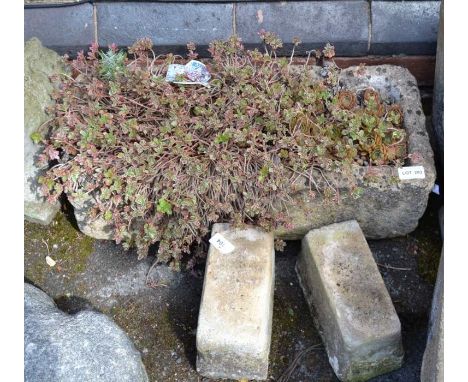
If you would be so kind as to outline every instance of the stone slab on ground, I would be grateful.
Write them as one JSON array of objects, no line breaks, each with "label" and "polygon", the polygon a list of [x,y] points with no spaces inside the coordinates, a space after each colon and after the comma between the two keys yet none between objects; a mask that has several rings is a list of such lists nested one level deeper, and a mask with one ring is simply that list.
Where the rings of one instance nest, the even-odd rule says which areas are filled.
[{"label": "stone slab on ground", "polygon": [[302,248],[296,267],[299,279],[317,326],[320,332],[328,354],[329,360],[336,374],[341,381],[363,381],[401,367],[403,360],[403,353],[400,322],[371,252],[358,223],[353,220],[323,227],[309,232],[302,241]]},{"label": "stone slab on ground", "polygon": [[52,299],[41,290],[30,284],[24,284],[24,320],[25,336],[24,340],[25,374],[25,382],[57,382],[61,381],[100,382],[120,381],[125,382],[147,382],[148,378],[140,354],[136,349],[123,330],[118,327],[115,323],[103,314],[92,311],[84,311],[73,315],[69,315],[59,310]]},{"label": "stone slab on ground", "polygon": [[274,274],[274,242],[273,235],[253,227],[238,229],[230,228],[229,224],[214,224],[211,237],[219,233],[235,247],[231,253],[222,253],[212,244],[209,249],[205,272],[205,276],[197,330],[197,370],[201,375],[212,378],[254,379],[263,380],[268,377],[268,363],[271,339],[273,304]]},{"label": "stone slab on ground", "polygon": [[24,52],[24,217],[30,221],[46,225],[51,222],[60,207],[59,203],[48,203],[40,193],[37,181],[43,170],[36,165],[37,156],[41,151],[41,146],[34,143],[29,135],[34,132],[50,118],[44,110],[52,104],[51,94],[53,86],[49,79],[50,76],[64,70],[63,62],[57,53],[44,47],[36,37],[25,43]]},{"label": "stone slab on ground", "polygon": [[433,298],[429,324],[427,344],[426,349],[424,353],[421,371],[421,382],[443,382],[444,378],[444,256],[442,252]]}]

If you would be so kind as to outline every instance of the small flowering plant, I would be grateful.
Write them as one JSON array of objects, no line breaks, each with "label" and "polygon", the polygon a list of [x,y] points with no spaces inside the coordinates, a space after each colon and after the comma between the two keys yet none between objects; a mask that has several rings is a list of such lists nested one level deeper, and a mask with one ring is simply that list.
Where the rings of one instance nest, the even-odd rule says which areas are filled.
[{"label": "small flowering plant", "polygon": [[[159,242],[158,260],[178,262],[190,252],[189,265],[193,266],[202,252],[193,250],[196,243],[200,243],[214,222],[228,221],[238,225],[252,223],[268,229],[292,225],[287,206],[293,203],[292,195],[300,189],[300,178],[308,185],[310,194],[332,199],[337,197],[333,186],[320,186],[312,176],[312,170],[342,171],[352,165],[398,164],[406,155],[406,141],[401,108],[384,102],[373,88],[359,94],[341,87],[338,80],[339,68],[333,63],[334,47],[328,44],[322,51],[312,52],[325,64],[316,76],[308,65],[292,65],[294,53],[288,58],[276,58],[276,50],[282,47],[282,41],[273,33],[261,31],[260,36],[264,44],[264,51],[244,49],[241,40],[234,36],[225,41],[213,41],[208,49],[213,59],[206,63],[211,73],[209,87],[170,84],[164,80],[168,66],[177,62],[182,64],[197,58],[195,45],[189,42],[187,59],[171,54],[156,56],[150,39],[139,40],[125,52],[111,46],[105,53],[93,44],[87,54],[80,52],[75,60],[69,61],[70,73],[52,78],[59,85],[54,94],[55,104],[50,111],[53,118],[41,135],[33,137],[45,145],[40,161],[50,168],[40,180],[42,192],[53,202],[64,192],[70,199],[84,197],[93,199],[91,217],[104,219],[113,226],[115,241],[137,246],[141,258],[146,255],[151,244]],[[359,190],[353,188],[353,197],[359,197]],[[294,48],[300,44],[300,39],[294,38]]]}]

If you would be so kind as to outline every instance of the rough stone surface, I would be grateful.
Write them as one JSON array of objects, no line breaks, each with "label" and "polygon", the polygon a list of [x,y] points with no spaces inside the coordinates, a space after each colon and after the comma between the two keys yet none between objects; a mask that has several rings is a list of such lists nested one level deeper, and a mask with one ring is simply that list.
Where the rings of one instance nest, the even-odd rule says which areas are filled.
[{"label": "rough stone surface", "polygon": [[339,55],[362,55],[367,54],[369,30],[369,2],[361,0],[362,1],[325,1],[321,2],[313,1],[266,2],[258,3],[242,3],[237,5],[236,12],[236,32],[247,46],[254,44],[259,45],[261,41],[257,33],[262,29],[276,33],[282,39],[285,46],[281,52],[287,54],[292,48],[292,39],[297,36],[302,40],[302,44],[294,51],[298,54],[305,54],[306,50],[321,48],[328,42],[333,43]]},{"label": "rough stone surface", "polygon": [[214,378],[252,379],[265,380],[268,375],[268,361],[270,349],[272,324],[274,277],[274,245],[273,235],[252,227],[241,229],[232,229],[226,224],[214,224],[212,235],[219,232],[235,247],[234,252],[223,254],[211,245],[208,254],[197,331],[197,371],[204,376]]},{"label": "rough stone surface", "polygon": [[339,379],[343,381],[363,381],[401,367],[403,359],[403,353],[400,322],[371,252],[357,221],[348,221],[331,225],[311,231],[304,237],[296,268],[301,285],[328,353],[329,361]]},{"label": "rough stone surface", "polygon": [[435,287],[430,317],[427,344],[423,359],[421,373],[421,382],[443,382],[444,378],[444,256],[443,252],[440,261],[436,285]]},{"label": "rough stone surface", "polygon": [[[406,165],[422,165],[425,170],[425,179],[399,180],[397,168],[386,166],[367,167],[354,165],[347,176],[327,172],[314,174],[318,183],[323,182],[324,176],[340,192],[341,198],[340,203],[328,202],[321,197],[311,198],[308,193],[308,186],[294,196],[299,201],[299,207],[288,207],[288,212],[292,217],[294,226],[290,229],[279,229],[274,235],[286,239],[301,239],[309,230],[329,224],[353,219],[357,220],[366,237],[376,239],[406,235],[415,229],[426,208],[429,195],[433,187],[436,176],[433,154],[425,124],[425,117],[423,113],[418,87],[415,79],[407,69],[391,65],[367,66],[361,75],[356,75],[358,67],[351,67],[342,71],[340,81],[345,86],[358,91],[371,87],[380,91],[384,99],[392,99],[401,105],[404,113],[404,126],[407,132],[408,142],[407,148],[412,157]],[[356,199],[350,196],[349,185],[353,183],[364,190],[362,196]]]},{"label": "rough stone surface", "polygon": [[52,103],[50,95],[53,89],[49,76],[65,69],[59,56],[53,51],[43,47],[38,39],[34,38],[26,42],[24,50],[24,212],[25,218],[31,221],[43,224],[49,224],[59,209],[59,203],[51,204],[47,203],[38,190],[39,186],[37,180],[43,171],[35,165],[36,157],[41,150],[41,146],[34,144],[29,136],[50,118],[44,109]]},{"label": "rough stone surface", "polygon": [[42,174],[43,170],[37,167],[35,161],[37,156],[41,151],[41,147],[33,143],[29,136],[26,136],[24,140],[24,218],[29,221],[45,225],[49,225],[60,208],[60,204],[58,202],[53,204],[47,202],[38,189],[40,185],[37,182],[38,177]]},{"label": "rough stone surface", "polygon": [[437,42],[436,64],[434,81],[433,98],[433,109],[432,116],[433,126],[437,142],[439,153],[439,158],[443,166],[444,152],[444,20],[443,3],[442,1],[440,11],[440,21]]},{"label": "rough stone surface", "polygon": [[213,39],[225,39],[233,33],[232,26],[232,20],[233,4],[194,4],[186,3],[182,4],[170,3],[113,3],[109,4],[97,4],[97,20],[99,44],[106,46],[111,43],[115,43],[120,46],[128,46],[134,43],[137,38],[150,37],[153,41],[156,51],[163,52],[171,51],[177,53],[186,54],[186,43],[192,41],[199,46],[207,46]]},{"label": "rough stone surface", "polygon": [[77,224],[80,231],[87,235],[96,239],[105,240],[112,240],[114,236],[114,230],[113,225],[108,222],[102,217],[91,218],[90,214],[93,204],[92,198],[82,199],[76,199],[68,198],[74,209],[74,213]]},{"label": "rough stone surface", "polygon": [[24,341],[25,373],[25,382],[38,382],[47,381],[54,382],[65,381],[70,382],[77,381],[92,382],[100,381],[105,382],[118,381],[139,382],[148,380],[140,355],[124,332],[108,318],[100,313],[89,311],[84,311],[74,315],[69,315],[59,310],[52,299],[39,289],[29,284],[25,284],[24,297],[24,309],[25,337]]},{"label": "rough stone surface", "polygon": [[434,55],[436,51],[436,47],[439,13],[439,1],[372,1],[371,9],[372,19],[372,31],[370,47],[370,54],[380,54],[384,55],[393,54],[405,54]]},{"label": "rough stone surface", "polygon": [[24,34],[25,40],[35,37],[39,38],[45,46],[61,54],[68,53],[75,53],[80,50],[87,49],[94,40],[93,6],[89,3],[70,6],[47,8],[24,9]]}]

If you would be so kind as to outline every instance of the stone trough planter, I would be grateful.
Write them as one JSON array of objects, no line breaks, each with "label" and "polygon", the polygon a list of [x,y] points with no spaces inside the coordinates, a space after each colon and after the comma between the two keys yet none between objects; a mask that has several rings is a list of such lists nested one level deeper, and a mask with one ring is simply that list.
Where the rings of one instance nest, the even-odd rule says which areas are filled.
[{"label": "stone trough planter", "polygon": [[[293,219],[293,226],[287,229],[281,229],[275,232],[275,237],[291,240],[301,239],[309,230],[333,223],[355,219],[359,224],[365,236],[372,239],[402,236],[411,232],[415,229],[426,208],[429,194],[433,187],[436,176],[432,151],[425,125],[425,117],[423,113],[418,87],[414,76],[405,68],[389,65],[380,65],[361,68],[351,67],[342,71],[340,81],[344,86],[358,91],[371,87],[379,91],[383,99],[390,99],[400,104],[403,110],[408,143],[407,150],[410,155],[407,166],[423,166],[425,173],[424,179],[400,180],[398,174],[398,168],[390,166],[364,166],[354,165],[346,177],[326,172],[316,174],[317,182],[327,180],[341,195],[338,203],[328,201],[319,195],[312,198],[309,192],[309,186],[304,184],[293,197],[300,205],[288,207],[288,213]],[[83,201],[72,201],[79,229],[86,234],[99,239],[113,239],[113,227],[101,219],[92,221],[88,214],[92,200]],[[361,189],[361,196],[356,198],[350,196],[350,184]]]},{"label": "stone trough planter", "polygon": [[[330,203],[319,197],[312,199],[307,192],[300,192],[295,196],[300,202],[300,207],[290,208],[288,213],[293,217],[294,227],[287,230],[277,230],[276,236],[285,239],[301,239],[309,230],[329,224],[353,219],[357,220],[366,237],[373,239],[401,236],[413,232],[426,208],[429,194],[433,187],[436,175],[432,151],[425,125],[425,121],[416,80],[406,68],[389,65],[367,67],[357,76],[358,67],[351,67],[342,71],[340,82],[348,88],[359,90],[371,87],[379,91],[383,99],[392,99],[401,105],[404,115],[404,124],[407,134],[408,145],[407,150],[411,157],[408,166],[418,165],[424,167],[425,179],[400,180],[397,168],[389,166],[377,166],[367,167],[354,165],[349,179],[340,178],[333,174],[323,174],[342,195],[339,203]],[[362,196],[355,198],[349,196],[349,180],[362,189]]]}]

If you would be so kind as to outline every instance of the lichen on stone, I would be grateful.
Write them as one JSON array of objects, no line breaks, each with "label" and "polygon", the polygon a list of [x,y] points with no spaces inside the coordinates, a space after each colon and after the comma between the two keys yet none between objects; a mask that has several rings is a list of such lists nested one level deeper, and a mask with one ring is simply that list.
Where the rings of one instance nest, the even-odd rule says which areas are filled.
[{"label": "lichen on stone", "polygon": [[47,121],[47,115],[44,109],[52,103],[50,95],[53,89],[53,86],[49,79],[51,75],[65,71],[63,59],[55,52],[42,46],[41,42],[37,38],[33,38],[25,43],[24,52],[24,97],[25,133],[30,134]]}]

